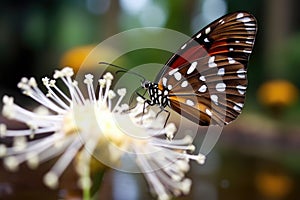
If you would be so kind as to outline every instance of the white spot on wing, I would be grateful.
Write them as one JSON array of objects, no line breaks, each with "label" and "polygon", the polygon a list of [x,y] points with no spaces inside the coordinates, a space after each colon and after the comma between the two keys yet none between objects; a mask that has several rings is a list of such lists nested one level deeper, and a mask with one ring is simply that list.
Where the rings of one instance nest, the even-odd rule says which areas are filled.
[{"label": "white spot on wing", "polygon": [[208,62],[208,66],[212,68],[212,67],[216,67],[218,65],[214,62],[215,60],[215,56],[213,56],[209,58]]},{"label": "white spot on wing", "polygon": [[169,89],[167,90],[171,90],[172,89],[172,85],[169,84],[167,88]]},{"label": "white spot on wing", "polygon": [[199,33],[196,37],[196,38],[200,38],[201,37],[201,33]]},{"label": "white spot on wing", "polygon": [[233,109],[239,112],[240,112],[242,107],[243,107],[243,104],[241,103],[235,103],[237,104],[233,106]]},{"label": "white spot on wing", "polygon": [[210,116],[212,116],[212,114],[210,110],[206,108],[205,112]]},{"label": "white spot on wing", "polygon": [[181,87],[187,87],[188,85],[188,81],[184,80],[186,81],[184,81],[181,83]]},{"label": "white spot on wing", "polygon": [[204,93],[202,92],[206,92],[207,88],[207,86],[206,85],[202,85],[198,90],[198,91]]},{"label": "white spot on wing", "polygon": [[213,102],[217,105],[218,105],[218,96],[216,95],[211,95],[210,97]]},{"label": "white spot on wing", "polygon": [[197,62],[193,62],[190,66],[188,70],[187,69],[187,74],[190,74],[195,70],[198,63]]},{"label": "white spot on wing", "polygon": [[243,17],[245,18],[241,18],[237,20],[240,21],[244,23],[250,22],[251,20],[251,18],[247,17]]},{"label": "white spot on wing", "polygon": [[200,76],[199,79],[200,80],[204,82],[205,80],[206,82],[206,80],[205,76]]},{"label": "white spot on wing", "polygon": [[207,37],[206,39],[205,37],[204,42],[208,42],[206,43],[210,42]]},{"label": "white spot on wing", "polygon": [[239,85],[235,87],[237,88],[239,93],[243,95],[244,93],[245,95],[246,86]]},{"label": "white spot on wing", "polygon": [[229,57],[228,56],[228,60],[229,64],[234,64],[236,62],[233,58]]},{"label": "white spot on wing", "polygon": [[224,83],[220,83],[216,84],[216,90],[220,92],[224,92],[226,88],[226,84]]},{"label": "white spot on wing", "polygon": [[167,79],[168,78],[164,77],[162,79],[163,86],[165,86],[166,88],[167,83]]},{"label": "white spot on wing", "polygon": [[178,82],[180,80],[182,76],[180,72],[176,72],[174,75],[175,78]]},{"label": "white spot on wing", "polygon": [[205,30],[205,34],[209,34],[211,30],[211,28],[209,27]]},{"label": "white spot on wing", "polygon": [[225,74],[225,69],[224,68],[220,68],[217,73],[217,75],[222,76]]},{"label": "white spot on wing", "polygon": [[243,50],[244,53],[249,53],[249,54],[253,52],[250,50]]},{"label": "white spot on wing", "polygon": [[237,106],[235,105],[234,104],[233,109],[239,112],[240,111],[242,110]]},{"label": "white spot on wing", "polygon": [[179,68],[175,68],[171,70],[170,70],[168,74],[171,76],[172,75],[179,70],[177,69]]},{"label": "white spot on wing", "polygon": [[237,70],[237,76],[240,78],[246,78],[246,74],[245,76],[246,71],[245,70],[241,68],[242,69]]},{"label": "white spot on wing", "polygon": [[246,89],[246,86],[239,85],[238,84],[237,89]]},{"label": "white spot on wing", "polygon": [[255,31],[257,29],[254,27],[249,27],[251,28],[246,28],[247,31]]},{"label": "white spot on wing", "polygon": [[240,14],[237,14],[236,18],[238,19],[243,17],[245,15],[242,13],[238,13]]},{"label": "white spot on wing", "polygon": [[190,106],[194,106],[195,104],[192,100],[188,99],[186,100],[186,104]]},{"label": "white spot on wing", "polygon": [[184,44],[181,48],[182,49],[184,49],[187,45],[188,44]]}]

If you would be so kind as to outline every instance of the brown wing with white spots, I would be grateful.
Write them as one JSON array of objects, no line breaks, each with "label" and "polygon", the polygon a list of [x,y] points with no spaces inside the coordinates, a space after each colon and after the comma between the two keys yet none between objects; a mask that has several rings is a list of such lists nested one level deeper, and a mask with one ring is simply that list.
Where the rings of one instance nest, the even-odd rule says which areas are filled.
[{"label": "brown wing with white spots", "polygon": [[169,95],[170,107],[174,110],[198,124],[203,125],[218,124],[220,125],[227,124],[235,119],[240,114],[244,104],[245,94],[247,86],[247,64],[253,48],[257,27],[256,20],[251,14],[244,12],[236,12],[225,16],[215,21],[197,33],[186,43],[171,57],[157,77],[157,81],[160,88],[164,87],[170,90]]}]

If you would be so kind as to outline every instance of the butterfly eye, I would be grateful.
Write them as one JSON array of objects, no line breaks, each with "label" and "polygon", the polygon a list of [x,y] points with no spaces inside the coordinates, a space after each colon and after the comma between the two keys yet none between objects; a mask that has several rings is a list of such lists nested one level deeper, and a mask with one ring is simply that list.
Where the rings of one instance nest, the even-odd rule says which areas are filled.
[{"label": "butterfly eye", "polygon": [[150,85],[150,82],[148,81],[143,81],[141,84],[141,85],[144,89],[148,89]]}]

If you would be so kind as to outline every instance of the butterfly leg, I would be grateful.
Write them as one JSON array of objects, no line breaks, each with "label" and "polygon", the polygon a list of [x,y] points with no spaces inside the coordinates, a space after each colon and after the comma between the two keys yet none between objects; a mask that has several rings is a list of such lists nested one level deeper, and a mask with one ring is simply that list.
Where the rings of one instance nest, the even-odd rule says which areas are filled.
[{"label": "butterfly leg", "polygon": [[156,114],[156,119],[159,115],[159,113],[160,115],[163,111],[167,113],[167,116],[165,121],[164,126],[165,127],[167,123],[170,116],[170,112],[163,107],[160,107],[161,110]]},{"label": "butterfly leg", "polygon": [[146,100],[144,102],[143,109],[143,113],[141,119],[141,124],[142,124],[144,113],[145,115],[146,105],[147,104],[151,106],[155,105],[154,104],[151,100],[147,99],[144,97],[145,93],[142,95],[140,93],[136,92],[136,94],[144,100]]}]

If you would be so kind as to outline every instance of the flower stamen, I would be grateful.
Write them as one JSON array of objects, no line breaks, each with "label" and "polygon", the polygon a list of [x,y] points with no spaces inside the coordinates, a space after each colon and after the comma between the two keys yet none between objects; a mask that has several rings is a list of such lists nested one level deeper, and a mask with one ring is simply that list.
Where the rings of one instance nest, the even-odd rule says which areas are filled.
[{"label": "flower stamen", "polygon": [[[158,195],[158,199],[169,199],[173,195],[187,194],[191,187],[191,180],[184,177],[190,168],[189,161],[194,160],[201,164],[205,162],[205,156],[201,154],[195,155],[190,154],[195,150],[192,137],[188,135],[182,138],[175,138],[176,126],[172,123],[165,124],[165,118],[162,114],[157,117],[160,108],[151,107],[144,103],[144,99],[138,97],[136,106],[130,110],[128,104],[121,104],[126,94],[126,88],[119,89],[115,92],[112,87],[113,74],[107,73],[98,81],[99,91],[97,95],[94,86],[93,74],[86,74],[84,80],[86,92],[82,92],[77,82],[71,78],[74,74],[72,69],[67,67],[61,70],[56,70],[51,81],[47,76],[42,79],[43,84],[46,88],[48,93],[44,94],[39,88],[35,79],[22,78],[18,85],[25,95],[29,96],[42,106],[32,111],[23,108],[15,103],[13,97],[3,96],[4,105],[2,113],[5,117],[25,123],[29,128],[18,130],[9,130],[4,124],[0,124],[0,157],[3,157],[4,166],[11,171],[16,171],[21,163],[26,162],[29,168],[35,169],[42,163],[55,157],[60,156],[52,167],[44,176],[44,183],[51,188],[58,188],[60,177],[73,160],[76,165],[76,170],[79,176],[78,185],[82,188],[90,188],[92,183],[90,166],[93,156],[109,167],[122,166],[122,156],[129,155],[134,155],[137,165],[154,191]],[[2,141],[3,138],[9,138],[13,143],[6,147]],[[62,82],[65,88],[61,88],[58,82]],[[118,98],[114,104],[113,98]],[[67,88],[67,93],[63,92]]]}]

